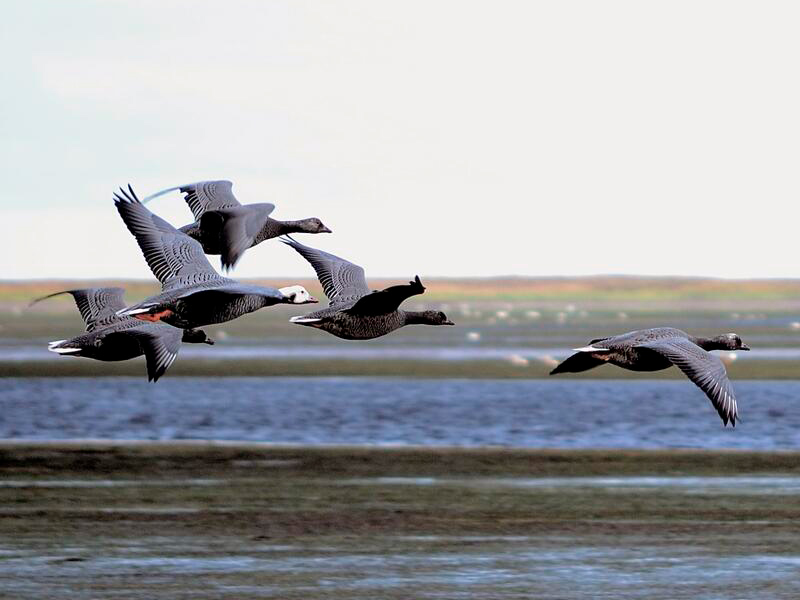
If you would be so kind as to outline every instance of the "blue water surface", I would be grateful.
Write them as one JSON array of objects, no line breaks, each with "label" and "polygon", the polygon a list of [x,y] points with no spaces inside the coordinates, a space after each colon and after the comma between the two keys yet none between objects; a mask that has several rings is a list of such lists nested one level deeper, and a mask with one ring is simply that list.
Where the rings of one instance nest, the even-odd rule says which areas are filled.
[{"label": "blue water surface", "polygon": [[735,429],[724,426],[704,394],[688,381],[658,380],[474,380],[456,379],[243,377],[239,378],[167,377],[153,385],[137,377],[71,378],[7,378],[0,380],[0,437],[20,439],[208,439],[307,444],[432,445],[583,448],[598,447],[654,448],[675,447],[771,449],[800,448],[800,381],[735,381],[742,421]]}]

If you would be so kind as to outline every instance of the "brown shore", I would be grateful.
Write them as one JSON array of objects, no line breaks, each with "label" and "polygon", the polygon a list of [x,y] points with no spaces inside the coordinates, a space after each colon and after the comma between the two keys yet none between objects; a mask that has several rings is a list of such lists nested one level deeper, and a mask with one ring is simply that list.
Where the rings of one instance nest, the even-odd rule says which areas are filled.
[{"label": "brown shore", "polygon": [[[654,556],[740,561],[755,554],[788,560],[800,552],[800,507],[790,482],[800,481],[800,452],[673,450],[559,450],[493,448],[321,447],[199,442],[73,442],[5,442],[0,445],[0,536],[4,553],[0,560],[0,587],[16,598],[97,597],[156,598],[431,598],[463,591],[457,578],[450,580],[440,561],[461,561],[466,577],[475,561],[491,561],[506,570],[538,568],[535,557],[559,551],[576,569],[585,559],[569,554],[584,547],[607,553],[617,570],[635,570],[639,577],[656,577],[649,569],[616,557],[617,549]],[[791,597],[792,580],[772,579],[765,584],[756,578],[736,589],[744,595],[766,593],[773,597]],[[526,588],[548,597],[575,597],[572,577],[554,583],[531,578]],[[470,589],[481,597],[518,598],[522,588],[491,583],[487,575]],[[685,591],[722,597],[726,583],[712,578]],[[530,553],[530,564],[519,565],[519,552]],[[603,591],[603,581],[596,581],[595,594]]]}]

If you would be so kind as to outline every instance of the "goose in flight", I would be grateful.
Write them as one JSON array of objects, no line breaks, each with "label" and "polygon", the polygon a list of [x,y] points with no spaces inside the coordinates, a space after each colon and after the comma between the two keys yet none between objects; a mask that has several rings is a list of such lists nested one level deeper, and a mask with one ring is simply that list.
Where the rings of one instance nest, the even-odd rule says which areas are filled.
[{"label": "goose in flight", "polygon": [[215,344],[203,330],[195,329],[182,330],[162,323],[147,323],[128,316],[118,316],[117,311],[125,308],[123,288],[108,287],[77,289],[58,292],[34,300],[31,305],[46,299],[63,294],[71,294],[86,325],[86,332],[73,338],[49,342],[48,349],[61,355],[86,357],[101,361],[122,361],[145,355],[149,381],[157,381],[171,365],[177,356],[181,342]]},{"label": "goose in flight", "polygon": [[438,325],[454,325],[443,312],[430,310],[418,312],[401,310],[398,306],[409,297],[424,293],[425,289],[418,276],[406,285],[392,286],[380,291],[371,291],[366,282],[363,268],[339,257],[301,244],[287,236],[280,239],[302,255],[314,268],[329,302],[329,307],[302,316],[292,317],[290,322],[320,329],[338,337],[350,340],[363,340],[377,338],[406,325],[415,324]]},{"label": "goose in flight", "polygon": [[332,233],[318,218],[308,218],[295,221],[281,221],[269,217],[276,206],[270,203],[240,204],[232,192],[232,182],[225,180],[213,181],[204,181],[166,189],[145,198],[144,202],[171,191],[180,190],[196,221],[179,229],[200,243],[206,254],[221,255],[221,266],[227,270],[234,266],[246,250],[266,240],[290,233]]},{"label": "goose in flight", "polygon": [[129,230],[134,236],[151,270],[162,285],[162,292],[130,307],[124,307],[117,314],[151,322],[162,321],[179,328],[190,329],[211,324],[225,322],[265,307],[277,304],[305,304],[318,302],[301,286],[296,285],[279,289],[241,283],[219,275],[208,262],[199,243],[150,212],[138,199],[129,185],[127,191],[122,189],[115,196],[115,206]]},{"label": "goose in flight", "polygon": [[694,383],[706,393],[725,425],[729,422],[734,426],[738,417],[736,398],[723,363],[717,356],[710,354],[708,350],[749,350],[738,335],[730,333],[710,338],[694,337],[679,329],[663,327],[635,331],[611,337],[595,339],[553,369],[550,374],[581,372],[608,363],[633,371],[659,371],[675,365]]}]

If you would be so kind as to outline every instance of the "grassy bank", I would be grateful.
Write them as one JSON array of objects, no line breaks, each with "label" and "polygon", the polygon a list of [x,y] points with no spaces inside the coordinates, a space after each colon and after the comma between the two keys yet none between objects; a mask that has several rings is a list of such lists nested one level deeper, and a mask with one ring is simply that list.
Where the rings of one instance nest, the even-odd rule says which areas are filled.
[{"label": "grassy bank", "polygon": [[273,445],[267,443],[183,441],[164,442],[144,441],[68,441],[36,442],[0,440],[0,474],[3,478],[100,477],[120,478],[197,476],[232,477],[254,476],[269,479],[333,477],[428,476],[541,476],[704,475],[775,474],[800,475],[800,451],[767,452],[763,451],[684,449],[650,450],[620,449],[549,449],[430,447],[314,446]]},{"label": "grassy bank", "polygon": [[[519,366],[509,361],[421,361],[399,360],[250,360],[246,359],[228,360],[183,360],[179,358],[164,377],[170,378],[195,376],[212,377],[254,376],[261,377],[285,376],[294,377],[312,376],[331,377],[349,376],[358,377],[403,377],[489,379],[531,379],[548,378],[553,365],[531,359],[529,365]],[[119,363],[102,363],[85,359],[64,358],[53,361],[0,361],[0,377],[71,377],[146,376],[146,369],[143,358]],[[787,360],[759,361],[737,361],[728,367],[729,376],[734,380],[752,379],[763,380],[798,379],[800,370],[795,362]],[[636,373],[604,365],[587,373],[558,375],[558,379],[686,379],[678,369],[649,373]]]},{"label": "grassy bank", "polygon": [[[426,295],[409,299],[408,308],[441,308],[457,323],[456,327],[406,327],[386,337],[366,342],[347,342],[321,332],[288,323],[291,316],[304,312],[296,307],[278,306],[252,313],[234,321],[204,328],[219,344],[193,360],[181,354],[166,377],[201,375],[270,376],[402,376],[503,378],[546,378],[553,361],[531,359],[527,364],[514,358],[528,348],[547,348],[548,353],[560,352],[560,357],[593,338],[654,326],[675,326],[697,335],[713,335],[735,330],[752,348],[792,348],[800,346],[800,281],[735,281],[674,278],[591,277],[563,279],[540,279],[430,280]],[[26,309],[27,299],[65,288],[101,284],[97,282],[0,283],[0,349],[12,354],[15,348],[36,348],[46,357],[46,341],[77,335],[84,327],[70,297],[64,295]],[[114,364],[67,358],[54,361],[17,361],[0,357],[0,376],[66,376],[143,375],[142,360]],[[405,359],[399,360],[348,360],[346,352],[356,347],[361,350],[413,347],[501,349],[498,360],[430,361]],[[226,345],[252,346],[262,344],[277,348],[327,349],[335,358],[329,360],[285,359],[217,359]],[[729,365],[730,376],[741,379],[793,379],[800,375],[792,360],[741,361]],[[155,291],[153,284],[144,282],[102,282],[126,285],[131,301]],[[636,377],[641,375],[603,367],[581,377],[601,378]],[[674,370],[642,375],[646,377],[680,377]]]}]

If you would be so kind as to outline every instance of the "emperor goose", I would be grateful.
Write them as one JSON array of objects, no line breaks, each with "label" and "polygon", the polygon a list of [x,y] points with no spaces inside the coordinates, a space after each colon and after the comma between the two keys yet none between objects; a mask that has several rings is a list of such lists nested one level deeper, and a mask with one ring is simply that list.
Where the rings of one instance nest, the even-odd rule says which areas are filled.
[{"label": "emperor goose", "polygon": [[124,222],[137,241],[150,269],[162,284],[162,292],[128,308],[123,308],[118,314],[131,315],[141,320],[154,322],[159,320],[184,329],[228,321],[267,306],[278,304],[305,304],[318,302],[301,286],[296,285],[278,289],[269,287],[245,284],[220,276],[209,263],[199,243],[150,212],[138,199],[129,185],[129,192],[120,189],[120,194],[115,194],[115,204]]}]

